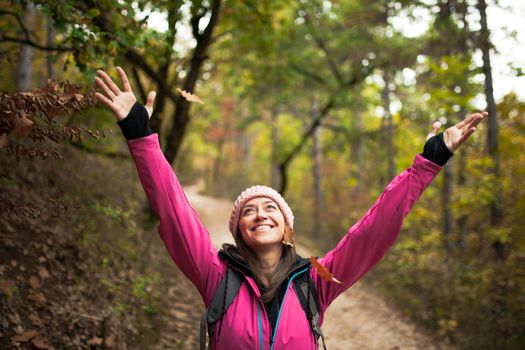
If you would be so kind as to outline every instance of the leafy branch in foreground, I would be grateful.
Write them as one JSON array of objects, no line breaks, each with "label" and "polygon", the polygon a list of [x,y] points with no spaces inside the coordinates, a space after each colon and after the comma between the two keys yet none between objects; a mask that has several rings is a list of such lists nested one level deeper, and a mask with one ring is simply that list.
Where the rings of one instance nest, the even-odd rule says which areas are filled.
[{"label": "leafy branch in foreground", "polygon": [[71,127],[58,124],[54,119],[60,115],[70,115],[75,112],[81,111],[96,104],[94,96],[94,91],[90,90],[87,94],[81,94],[81,87],[67,81],[59,82],[49,80],[45,87],[25,92],[5,93],[0,93],[0,148],[19,158],[23,156],[32,157],[38,156],[44,158],[51,155],[60,159],[60,154],[56,151],[48,151],[43,149],[38,145],[27,145],[17,142],[12,138],[27,138],[37,142],[43,142],[47,139],[58,143],[66,141],[81,141],[83,133],[97,139],[106,136],[103,131],[79,127]]}]

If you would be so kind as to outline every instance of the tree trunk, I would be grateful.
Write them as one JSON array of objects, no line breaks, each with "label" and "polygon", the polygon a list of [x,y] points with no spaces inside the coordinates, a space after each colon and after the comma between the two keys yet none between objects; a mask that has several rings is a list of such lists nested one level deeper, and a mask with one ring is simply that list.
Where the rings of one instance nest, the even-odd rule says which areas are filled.
[{"label": "tree trunk", "polygon": [[382,93],[383,106],[384,110],[384,121],[385,133],[384,144],[386,149],[387,161],[387,182],[391,181],[395,175],[395,153],[393,136],[393,118],[390,111],[390,86],[389,88],[390,80],[390,74],[386,69],[384,72],[383,79],[385,83],[385,86]]},{"label": "tree trunk", "polygon": [[[33,56],[33,47],[29,45],[22,44],[16,74],[16,86],[18,90],[25,91],[30,90],[32,87],[33,70],[32,66]],[[36,10],[34,5],[32,2],[28,2],[26,6],[23,18],[23,22],[25,27],[31,34],[34,28]]]},{"label": "tree trunk", "polygon": [[453,214],[451,208],[451,203],[453,175],[453,168],[452,170],[453,163],[449,162],[443,168],[444,176],[442,190],[442,200],[443,222],[442,230],[443,242],[448,256],[450,256],[452,251],[453,244],[451,235],[453,230],[453,220],[454,222]]},{"label": "tree trunk", "polygon": [[274,104],[271,110],[270,120],[270,124],[271,146],[272,153],[271,158],[271,166],[270,181],[272,188],[279,188],[281,184],[279,173],[277,158],[278,156],[279,133],[278,122],[278,113],[277,109]]},{"label": "tree trunk", "polygon": [[[210,19],[206,28],[201,35],[198,29],[199,22],[198,18],[192,22],[193,30],[197,43],[193,53],[188,74],[183,85],[183,90],[194,93],[196,83],[198,79],[203,62],[207,59],[207,50],[211,42],[213,30],[218,22],[221,3],[221,0],[215,0],[212,5]],[[175,102],[175,111],[173,115],[173,125],[170,131],[167,133],[165,155],[168,161],[173,162],[181,145],[190,119],[189,115],[190,109],[190,103],[179,95]]]},{"label": "tree trunk", "polygon": [[[482,70],[485,77],[485,82],[484,91],[486,96],[488,117],[488,127],[486,148],[488,153],[492,159],[493,163],[492,171],[494,176],[495,186],[495,191],[490,206],[490,222],[491,226],[497,226],[503,221],[503,214],[501,206],[502,197],[501,193],[502,189],[500,178],[500,164],[498,148],[498,127],[496,111],[496,106],[493,93],[493,85],[490,55],[491,44],[490,42],[486,11],[487,6],[485,0],[478,0],[477,6],[480,13],[481,35],[480,42],[480,46],[482,53],[483,65]],[[493,242],[492,246],[498,260],[505,261],[505,244],[498,240]]]},{"label": "tree trunk", "polygon": [[[47,31],[46,36],[47,46],[49,47],[53,47],[54,45],[55,33],[53,21],[52,17],[48,15],[47,18]],[[55,75],[54,64],[53,59],[51,54],[48,54],[46,58],[47,77],[50,79],[55,80]]]},{"label": "tree trunk", "polygon": [[353,135],[354,135],[351,139],[351,158],[350,162],[352,167],[351,172],[351,176],[355,178],[356,182],[356,185],[354,189],[354,193],[360,192],[362,188],[362,163],[363,141],[363,113],[360,106],[358,106],[355,116],[351,120],[353,124],[352,129],[354,130]]},{"label": "tree trunk", "polygon": [[[321,160],[320,133],[320,128],[316,128],[313,133],[312,138],[313,143],[312,152],[312,174],[313,178],[314,200],[314,214],[313,237],[317,239],[320,237],[321,225],[321,214],[323,206],[323,196],[321,184]],[[319,112],[319,102],[314,98],[312,102],[312,119],[315,119]]]},{"label": "tree trunk", "polygon": [[[466,184],[466,178],[465,174],[466,168],[466,161],[468,158],[468,148],[464,148],[457,156],[458,158],[456,162],[458,166],[457,176],[457,184],[459,189],[463,188]],[[462,252],[466,247],[466,243],[468,231],[467,230],[467,214],[463,214],[457,219],[458,235],[458,247]],[[467,115],[466,111],[462,110],[459,115],[460,115],[460,120],[464,120]]]}]

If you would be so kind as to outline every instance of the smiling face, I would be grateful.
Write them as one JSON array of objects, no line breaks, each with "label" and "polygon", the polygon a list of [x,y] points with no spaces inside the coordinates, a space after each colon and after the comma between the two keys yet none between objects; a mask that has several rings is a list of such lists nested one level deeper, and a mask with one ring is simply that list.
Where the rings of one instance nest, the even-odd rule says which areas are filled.
[{"label": "smiling face", "polygon": [[264,197],[256,197],[246,202],[241,210],[238,227],[243,239],[247,246],[255,250],[269,248],[272,246],[280,246],[283,239],[285,224],[284,217],[276,203],[271,199]]}]

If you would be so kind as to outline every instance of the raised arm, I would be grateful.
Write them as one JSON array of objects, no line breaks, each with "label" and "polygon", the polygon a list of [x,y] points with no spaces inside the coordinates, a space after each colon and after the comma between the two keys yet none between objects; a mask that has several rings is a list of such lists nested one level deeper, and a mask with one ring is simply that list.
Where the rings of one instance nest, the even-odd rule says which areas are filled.
[{"label": "raised arm", "polygon": [[437,121],[428,136],[423,153],[416,155],[413,164],[390,182],[374,204],[358,222],[352,226],[336,247],[318,261],[343,283],[339,284],[324,281],[317,277],[315,270],[311,271],[316,284],[321,310],[325,310],[336,297],[356,282],[380,260],[395,241],[401,229],[403,221],[417,200],[453,153],[475,130],[476,125],[487,116],[483,113],[471,115],[462,122],[448,129],[443,133],[436,135],[440,125]]},{"label": "raised arm", "polygon": [[148,121],[152,114],[155,92],[149,92],[145,107],[137,102],[124,71],[119,66],[117,70],[122,81],[123,92],[104,71],[98,71],[98,76],[95,81],[105,94],[97,93],[96,97],[114,113],[123,132],[128,141],[128,146],[136,165],[139,177],[153,211],[158,215],[160,220],[159,233],[171,257],[184,274],[195,284],[206,303],[208,303],[223,272],[223,268],[219,261],[218,254],[210,238],[209,234],[200,221],[198,216],[189,203],[179,182],[171,166],[164,156],[159,145],[158,135],[151,132]]}]

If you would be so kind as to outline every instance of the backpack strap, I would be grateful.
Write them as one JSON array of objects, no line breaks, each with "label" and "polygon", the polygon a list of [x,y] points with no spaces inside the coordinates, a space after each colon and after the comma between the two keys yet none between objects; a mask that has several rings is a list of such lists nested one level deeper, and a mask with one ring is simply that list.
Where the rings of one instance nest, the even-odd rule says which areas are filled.
[{"label": "backpack strap", "polygon": [[324,335],[319,324],[319,319],[320,315],[319,312],[320,308],[316,289],[310,277],[309,270],[307,270],[301,277],[294,280],[294,288],[299,299],[300,303],[308,318],[312,331],[317,339],[321,338],[323,343],[323,349],[326,350]]},{"label": "backpack strap", "polygon": [[228,266],[225,278],[222,279],[218,288],[215,293],[213,298],[207,309],[204,312],[201,319],[200,328],[200,334],[199,341],[201,350],[205,350],[206,346],[206,329],[208,329],[209,340],[210,342],[215,331],[215,326],[218,320],[222,318],[225,313],[232,303],[239,291],[242,280],[241,274]]}]

